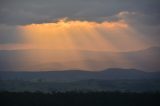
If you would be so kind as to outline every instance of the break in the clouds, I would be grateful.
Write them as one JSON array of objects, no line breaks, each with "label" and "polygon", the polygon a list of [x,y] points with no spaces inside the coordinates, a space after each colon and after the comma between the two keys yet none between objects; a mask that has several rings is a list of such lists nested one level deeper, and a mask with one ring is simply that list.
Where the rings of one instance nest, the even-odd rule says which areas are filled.
[{"label": "break in the clouds", "polygon": [[[18,32],[22,31],[18,28],[29,26],[31,27],[34,24],[43,28],[46,24],[53,28],[54,28],[53,24],[60,24],[58,20],[67,17],[70,22],[74,22],[78,21],[80,25],[86,21],[88,25],[95,23],[90,30],[95,29],[96,25],[99,25],[98,31],[96,30],[99,34],[104,40],[109,40],[114,44],[111,44],[123,50],[128,50],[128,48],[133,48],[131,47],[136,46],[137,42],[131,43],[135,40],[131,39],[132,38],[138,39],[138,44],[141,43],[138,47],[142,48],[152,46],[159,46],[160,36],[159,37],[160,31],[160,24],[159,20],[160,16],[160,0],[0,0],[0,48],[22,48],[31,47],[32,44],[28,44],[25,42],[26,36]],[[112,32],[107,30],[107,28],[103,26],[103,23],[118,23],[123,21],[123,24],[128,25],[127,29],[120,28]],[[117,34],[125,34],[131,37],[124,43],[122,39],[127,39],[120,36],[123,36]],[[85,29],[88,27],[84,26],[79,28],[83,31],[80,33],[84,35],[87,33]],[[116,37],[113,39],[119,39],[118,42],[110,40],[109,36]],[[130,45],[130,47],[125,48],[125,45]],[[117,30],[121,33],[116,33]],[[71,25],[78,25],[75,23]],[[53,34],[55,32],[49,31]],[[33,29],[37,29],[35,26]],[[80,36],[80,34],[76,34]],[[74,30],[74,28],[71,29]],[[65,34],[68,35],[68,33]]]}]

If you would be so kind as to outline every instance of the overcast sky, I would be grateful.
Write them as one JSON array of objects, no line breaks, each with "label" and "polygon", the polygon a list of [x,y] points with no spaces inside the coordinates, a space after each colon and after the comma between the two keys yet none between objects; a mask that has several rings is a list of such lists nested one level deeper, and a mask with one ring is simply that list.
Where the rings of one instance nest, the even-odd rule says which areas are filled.
[{"label": "overcast sky", "polygon": [[77,20],[84,21],[101,23],[104,22],[117,22],[121,20],[125,21],[128,25],[138,33],[140,37],[144,37],[149,40],[146,42],[150,43],[150,46],[160,46],[160,20],[159,22],[160,16],[160,0],[0,0],[0,47],[9,44],[19,44],[23,43],[23,38],[21,35],[17,34],[17,27],[32,24],[38,24],[54,22],[56,23],[57,20],[67,17],[70,20]]}]

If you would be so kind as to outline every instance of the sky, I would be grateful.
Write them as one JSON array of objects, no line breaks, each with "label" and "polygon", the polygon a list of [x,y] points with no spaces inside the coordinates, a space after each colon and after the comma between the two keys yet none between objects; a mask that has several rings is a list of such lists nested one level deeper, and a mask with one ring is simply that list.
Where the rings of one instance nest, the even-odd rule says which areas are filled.
[{"label": "sky", "polygon": [[[159,70],[159,58],[158,49],[155,54],[152,48],[145,52],[146,48],[155,47],[160,47],[160,20],[160,0],[0,0],[0,70],[9,70],[20,71],[27,70],[31,71],[60,70],[74,69],[93,70],[102,70],[108,68],[134,68],[142,70],[153,71]],[[144,52],[134,52],[140,50]]]},{"label": "sky", "polygon": [[160,0],[1,0],[0,7],[0,50],[30,49],[50,49],[57,50],[61,49],[76,50],[85,50],[108,51],[130,51],[142,49],[154,46],[160,46],[160,20],[159,22],[160,16]]}]

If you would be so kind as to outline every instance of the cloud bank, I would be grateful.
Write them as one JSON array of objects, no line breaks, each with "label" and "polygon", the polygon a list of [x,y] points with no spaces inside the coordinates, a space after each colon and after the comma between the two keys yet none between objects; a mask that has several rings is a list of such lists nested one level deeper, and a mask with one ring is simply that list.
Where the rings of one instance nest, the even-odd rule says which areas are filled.
[{"label": "cloud bank", "polygon": [[[160,31],[160,25],[159,21],[160,15],[159,16],[160,10],[159,8],[160,2],[159,0],[110,0],[49,0],[11,0],[13,1],[5,0],[1,0],[0,9],[0,49],[9,48],[12,46],[12,48],[16,48],[15,46],[18,45],[17,48],[32,48],[33,46],[33,42],[29,44],[25,44],[27,39],[25,35],[20,33],[22,27],[33,27],[32,31],[32,32],[36,33],[36,30],[33,31],[33,29],[37,29],[38,25],[45,29],[44,26],[47,25],[57,30],[53,25],[60,25],[59,19],[66,17],[71,21],[63,23],[68,24],[71,22],[75,24],[77,21],[81,24],[87,23],[87,25],[92,24],[90,28],[88,29],[97,33],[99,38],[103,39],[103,42],[107,41],[105,45],[114,45],[113,49],[114,48],[118,48],[122,50],[127,50],[125,45],[130,45],[130,49],[141,48],[153,46],[160,46],[160,35],[159,37]],[[86,37],[91,34],[86,29],[87,27],[82,25],[79,29],[80,31],[74,35],[73,32],[75,31],[65,32],[67,36],[69,34],[76,36],[88,35],[84,37]],[[109,31],[104,24],[108,23],[112,24],[118,23],[125,24],[128,28],[115,28],[115,31]],[[79,43],[83,44],[91,42],[89,45],[100,45],[96,41],[92,42],[88,40],[82,42],[79,39]],[[56,33],[52,31],[48,31],[55,35],[63,36],[62,32]],[[61,43],[65,37],[61,37]],[[34,36],[39,38],[38,34]],[[93,33],[92,40],[95,35]],[[77,25],[75,29],[77,31]],[[77,37],[73,39],[78,39]],[[140,44],[139,46],[135,44]],[[78,43],[78,40],[75,41]],[[66,30],[66,28],[63,29]],[[129,36],[129,38],[126,37]],[[108,48],[107,47],[102,48]]]}]

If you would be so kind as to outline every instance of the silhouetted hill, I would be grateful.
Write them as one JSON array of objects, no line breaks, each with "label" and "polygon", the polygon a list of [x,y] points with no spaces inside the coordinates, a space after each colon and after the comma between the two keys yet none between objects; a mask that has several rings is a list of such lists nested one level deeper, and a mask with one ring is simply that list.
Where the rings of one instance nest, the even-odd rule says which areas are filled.
[{"label": "silhouetted hill", "polygon": [[4,80],[29,80],[31,81],[41,79],[41,80],[50,81],[71,81],[84,80],[93,79],[110,80],[127,79],[160,79],[160,73],[158,72],[146,72],[134,69],[118,69],[114,68],[116,69],[109,69],[102,71],[95,72],[89,71],[72,70],[72,71],[67,70],[65,71],[59,71],[35,72],[8,72],[10,71],[4,72],[0,72],[0,78]]}]

